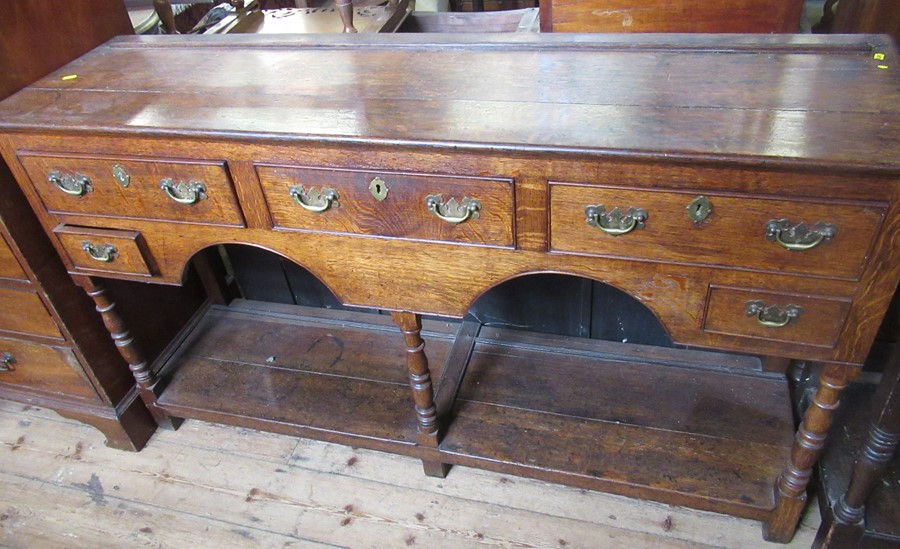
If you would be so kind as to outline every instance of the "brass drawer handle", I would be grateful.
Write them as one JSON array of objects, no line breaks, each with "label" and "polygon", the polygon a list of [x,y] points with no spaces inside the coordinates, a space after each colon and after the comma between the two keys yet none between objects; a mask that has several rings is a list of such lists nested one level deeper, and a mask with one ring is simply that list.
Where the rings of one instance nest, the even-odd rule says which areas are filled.
[{"label": "brass drawer handle", "polygon": [[338,207],[339,194],[336,190],[324,187],[320,191],[312,187],[307,189],[302,185],[298,185],[289,187],[289,193],[296,203],[305,209],[311,212],[320,213],[325,211],[332,207]]},{"label": "brass drawer handle", "polygon": [[48,174],[48,181],[54,184],[59,189],[67,194],[74,196],[81,196],[93,190],[90,178],[84,174],[76,173],[75,175],[69,174],[63,174],[58,171],[53,171]]},{"label": "brass drawer handle", "polygon": [[173,179],[166,178],[160,181],[160,186],[171,199],[180,204],[187,205],[192,205],[197,203],[198,201],[207,199],[206,190],[205,185],[201,182],[195,181],[175,183]]},{"label": "brass drawer handle", "polygon": [[648,214],[646,210],[630,206],[624,214],[618,207],[614,207],[611,212],[606,211],[605,205],[599,205],[590,205],[585,208],[586,222],[589,226],[595,227],[612,236],[618,236],[626,234],[636,229],[643,229],[648,218]]},{"label": "brass drawer handle", "polygon": [[789,219],[768,220],[765,227],[765,235],[768,240],[776,242],[787,250],[796,251],[802,251],[811,249],[823,243],[829,241],[836,236],[836,226],[830,223],[818,222],[811,228],[802,222],[791,227]]},{"label": "brass drawer handle", "polygon": [[456,200],[456,198],[451,198],[444,204],[442,194],[428,195],[425,202],[428,210],[441,220],[453,224],[459,224],[471,219],[476,219],[480,217],[480,211],[483,205],[479,200],[468,197],[464,197],[461,202]]},{"label": "brass drawer handle", "polygon": [[111,262],[118,256],[118,252],[117,247],[111,244],[94,244],[88,241],[84,241],[82,244],[82,249],[93,259],[97,261],[106,263]]},{"label": "brass drawer handle", "polygon": [[15,366],[16,360],[14,356],[8,352],[4,352],[0,358],[0,371],[15,371]]},{"label": "brass drawer handle", "polygon": [[786,326],[792,321],[800,317],[803,311],[801,307],[789,304],[782,308],[777,305],[766,306],[764,301],[747,301],[745,311],[747,316],[756,316],[757,322],[764,326],[772,328],[780,328]]}]

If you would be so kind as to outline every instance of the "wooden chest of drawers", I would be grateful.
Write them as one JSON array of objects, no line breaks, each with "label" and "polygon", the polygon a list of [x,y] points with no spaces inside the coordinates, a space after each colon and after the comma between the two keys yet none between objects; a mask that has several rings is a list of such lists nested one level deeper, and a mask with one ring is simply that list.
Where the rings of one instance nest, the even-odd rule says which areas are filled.
[{"label": "wooden chest of drawers", "polygon": [[[0,105],[0,147],[72,276],[94,297],[155,418],[197,417],[421,456],[428,474],[443,475],[447,463],[480,466],[764,520],[768,539],[789,540],[803,505],[809,472],[822,445],[837,395],[863,362],[900,276],[896,231],[900,222],[900,116],[893,98],[899,95],[892,45],[877,38],[548,36],[228,38],[117,39]],[[316,311],[242,301],[212,306],[174,341],[164,359],[151,367],[126,330],[131,321],[110,308],[101,279],[179,285],[194,254],[222,243],[244,243],[272,251],[310,270],[346,305],[390,310],[406,344],[382,316]],[[697,350],[659,349],[501,331],[471,322],[421,324],[420,313],[462,319],[477,298],[496,285],[533,273],[561,273],[609,283],[648,307],[678,345],[766,356],[766,360]],[[795,435],[784,373],[763,368],[790,358],[827,362],[814,404]],[[404,361],[412,391],[413,407],[397,376]],[[858,86],[852,97],[834,90],[837,81]]]}]

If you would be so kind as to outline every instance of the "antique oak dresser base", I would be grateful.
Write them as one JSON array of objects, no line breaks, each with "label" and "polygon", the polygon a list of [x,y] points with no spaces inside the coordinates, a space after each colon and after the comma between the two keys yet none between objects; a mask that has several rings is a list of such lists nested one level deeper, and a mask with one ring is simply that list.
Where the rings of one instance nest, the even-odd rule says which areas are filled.
[{"label": "antique oak dresser base", "polygon": [[[790,541],[806,501],[806,488],[843,388],[859,371],[900,277],[897,238],[900,222],[900,130],[895,73],[879,68],[897,54],[879,37],[623,37],[570,35],[497,37],[357,36],[275,39],[265,37],[117,39],[0,104],[0,149],[74,279],[89,293],[134,376],[137,390],[159,425],[174,427],[181,417],[204,418],[421,457],[427,474],[441,476],[452,462],[760,519],[767,540]],[[391,317],[352,312],[318,311],[246,301],[211,304],[169,345],[162,361],[150,363],[133,320],[118,310],[104,279],[179,286],[193,257],[220,244],[249,244],[274,252],[311,271],[346,305],[391,311]],[[561,273],[609,283],[653,311],[675,343],[711,351],[654,348],[501,330],[468,322],[424,322],[420,314],[459,320],[485,291],[510,279],[534,273]],[[761,367],[791,358],[826,363],[813,401],[794,436],[786,379]],[[838,91],[848,81],[859,85],[853,97]],[[733,351],[775,358],[763,360],[712,351]]]}]

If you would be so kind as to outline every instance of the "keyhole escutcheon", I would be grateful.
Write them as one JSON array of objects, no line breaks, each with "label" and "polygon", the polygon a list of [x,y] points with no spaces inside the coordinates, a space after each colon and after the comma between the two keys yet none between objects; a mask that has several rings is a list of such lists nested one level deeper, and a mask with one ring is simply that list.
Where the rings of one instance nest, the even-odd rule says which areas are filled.
[{"label": "keyhole escutcheon", "polygon": [[379,177],[374,177],[376,178],[372,179],[369,185],[369,189],[374,198],[379,201],[383,201],[387,196],[389,190],[384,180]]}]

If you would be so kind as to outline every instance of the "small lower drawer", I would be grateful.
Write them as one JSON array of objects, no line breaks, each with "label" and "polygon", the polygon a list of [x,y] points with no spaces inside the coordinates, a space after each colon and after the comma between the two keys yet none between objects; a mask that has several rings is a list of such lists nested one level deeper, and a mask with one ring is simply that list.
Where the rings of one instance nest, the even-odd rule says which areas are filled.
[{"label": "small lower drawer", "polygon": [[61,225],[53,230],[65,250],[73,269],[82,270],[112,272],[151,276],[152,272],[149,252],[140,234],[135,231],[128,231],[77,227]]},{"label": "small lower drawer", "polygon": [[63,335],[38,295],[31,291],[7,289],[0,289],[0,330],[13,332],[24,333],[59,339],[63,339]]},{"label": "small lower drawer", "polygon": [[0,384],[7,384],[57,393],[61,393],[94,399],[98,398],[96,393],[84,373],[78,360],[71,349],[65,347],[49,346],[0,337]]},{"label": "small lower drawer", "polygon": [[808,296],[740,288],[718,287],[712,286],[709,293],[704,328],[708,332],[779,341],[828,348],[835,346],[851,304],[849,299]]}]

